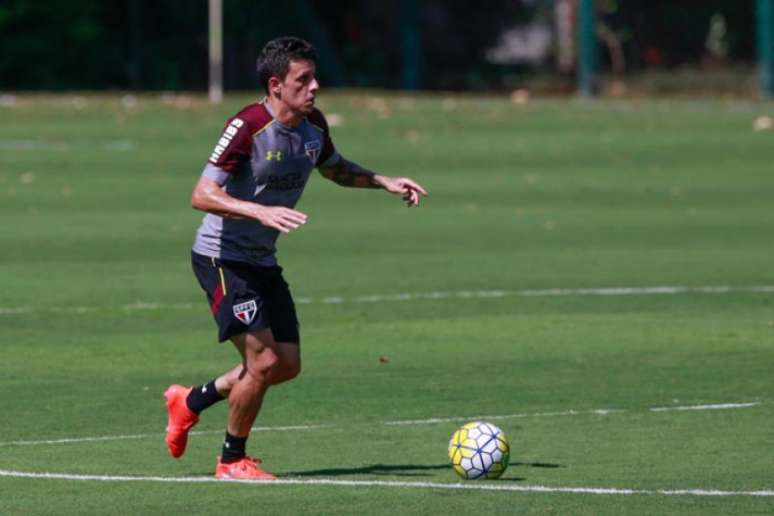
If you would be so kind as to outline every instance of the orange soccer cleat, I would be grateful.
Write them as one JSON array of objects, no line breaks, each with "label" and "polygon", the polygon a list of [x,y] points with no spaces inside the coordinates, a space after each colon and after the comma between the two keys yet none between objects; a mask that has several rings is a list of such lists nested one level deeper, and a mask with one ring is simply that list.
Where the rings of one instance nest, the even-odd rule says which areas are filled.
[{"label": "orange soccer cleat", "polygon": [[170,453],[173,457],[178,458],[182,456],[185,451],[189,430],[197,423],[199,419],[198,415],[190,410],[187,406],[186,399],[192,388],[187,388],[180,385],[171,385],[164,393],[168,415],[168,424],[166,428],[166,442]]},{"label": "orange soccer cleat", "polygon": [[235,479],[258,480],[275,480],[278,478],[270,473],[265,471],[259,467],[262,461],[257,458],[246,456],[236,461],[228,463],[223,463],[219,456],[216,468],[215,477],[219,479]]}]

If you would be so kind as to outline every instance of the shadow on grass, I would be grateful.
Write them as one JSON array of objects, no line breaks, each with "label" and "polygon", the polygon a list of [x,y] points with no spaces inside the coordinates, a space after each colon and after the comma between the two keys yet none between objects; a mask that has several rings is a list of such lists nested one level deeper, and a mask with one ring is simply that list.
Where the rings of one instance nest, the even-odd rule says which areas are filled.
[{"label": "shadow on grass", "polygon": [[[312,470],[286,472],[281,475],[301,477],[325,477],[349,475],[380,475],[414,477],[427,476],[429,472],[452,469],[448,464],[425,465],[415,464],[374,464],[359,467],[343,468],[331,468]],[[510,463],[510,467],[560,468],[565,467],[559,464],[543,463],[517,463]],[[521,477],[504,476],[500,481],[519,482],[527,479]]]},{"label": "shadow on grass", "polygon": [[560,464],[544,463],[534,462],[536,463],[530,463],[512,462],[508,465],[511,467],[525,467],[548,468],[561,468],[566,467]]},{"label": "shadow on grass", "polygon": [[[431,471],[451,470],[451,466],[447,464],[424,465],[416,464],[373,464],[359,467],[341,468],[328,468],[311,470],[275,472],[281,477],[329,477],[353,475],[375,475],[417,477],[427,476]],[[499,481],[521,482],[527,479],[523,477],[508,476],[508,472],[513,472],[512,468],[519,467],[546,468],[561,468],[566,467],[560,464],[533,462],[534,463],[512,462],[508,465],[510,469]],[[202,474],[211,476],[211,471]]]},{"label": "shadow on grass", "polygon": [[308,477],[321,476],[354,475],[384,475],[407,476],[426,476],[428,472],[438,470],[443,470],[451,468],[448,464],[434,465],[423,465],[411,464],[399,465],[373,464],[360,467],[344,468],[330,468],[313,470],[285,472],[288,476]]}]

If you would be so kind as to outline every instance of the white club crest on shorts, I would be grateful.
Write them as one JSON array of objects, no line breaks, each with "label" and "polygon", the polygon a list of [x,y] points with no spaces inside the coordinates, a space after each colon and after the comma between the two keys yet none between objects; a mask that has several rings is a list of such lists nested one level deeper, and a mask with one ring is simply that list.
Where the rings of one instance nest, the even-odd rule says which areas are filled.
[{"label": "white club crest on shorts", "polygon": [[251,300],[246,302],[238,304],[233,306],[233,312],[236,318],[246,325],[249,325],[253,320],[257,312],[257,306],[255,300]]},{"label": "white club crest on shorts", "polygon": [[320,140],[315,140],[311,141],[305,142],[304,147],[305,153],[312,163],[316,164],[320,154],[321,150],[321,144]]}]

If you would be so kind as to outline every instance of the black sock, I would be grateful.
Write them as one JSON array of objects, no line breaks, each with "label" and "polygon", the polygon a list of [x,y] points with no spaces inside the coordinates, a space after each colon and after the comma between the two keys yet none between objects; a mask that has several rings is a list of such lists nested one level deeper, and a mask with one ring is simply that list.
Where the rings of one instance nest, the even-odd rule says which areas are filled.
[{"label": "black sock", "polygon": [[245,449],[247,437],[237,437],[232,435],[226,430],[221,459],[221,462],[226,463],[233,462],[244,457],[246,454]]},{"label": "black sock", "polygon": [[191,411],[197,414],[214,404],[224,399],[224,397],[215,389],[215,379],[210,382],[200,386],[194,387],[187,397],[186,400],[186,404]]}]

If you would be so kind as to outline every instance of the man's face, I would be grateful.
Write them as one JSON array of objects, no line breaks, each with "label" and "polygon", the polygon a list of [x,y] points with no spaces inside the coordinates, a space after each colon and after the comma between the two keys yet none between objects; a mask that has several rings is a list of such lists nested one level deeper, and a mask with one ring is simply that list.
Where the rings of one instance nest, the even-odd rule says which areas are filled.
[{"label": "man's face", "polygon": [[307,60],[300,60],[296,61],[290,61],[288,72],[282,81],[276,78],[272,78],[272,82],[276,79],[276,83],[273,87],[278,94],[280,100],[284,103],[294,112],[306,115],[310,114],[314,107],[315,94],[319,88],[319,84],[315,76],[316,68],[314,62]]}]

